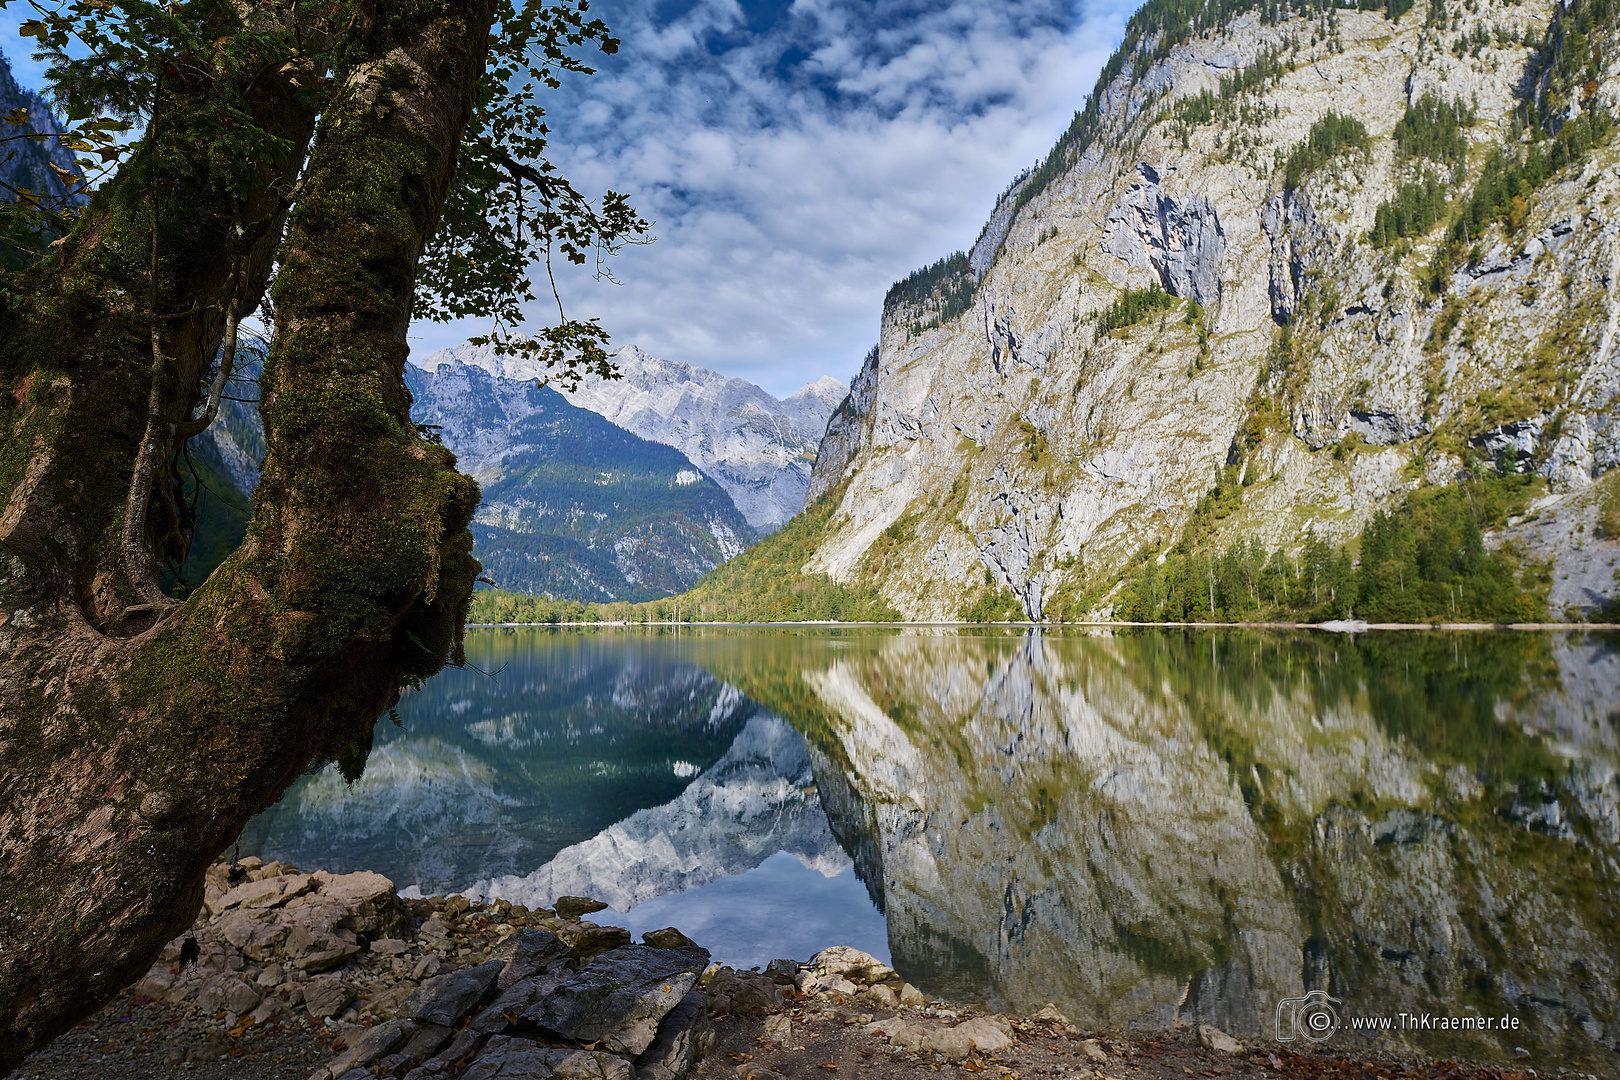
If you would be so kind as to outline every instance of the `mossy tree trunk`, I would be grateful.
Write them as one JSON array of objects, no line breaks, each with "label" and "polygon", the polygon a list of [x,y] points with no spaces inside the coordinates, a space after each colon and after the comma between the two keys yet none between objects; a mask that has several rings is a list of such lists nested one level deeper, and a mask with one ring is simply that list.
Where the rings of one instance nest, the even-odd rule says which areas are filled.
[{"label": "mossy tree trunk", "polygon": [[[456,650],[477,566],[467,530],[479,493],[445,449],[422,440],[411,423],[403,370],[417,261],[442,209],[487,48],[493,1],[378,0],[340,45],[336,97],[324,110],[286,233],[273,203],[301,162],[267,168],[255,191],[227,201],[211,183],[206,153],[176,145],[156,185],[160,260],[151,259],[152,213],[132,168],[108,189],[50,261],[13,280],[0,313],[0,1075],[138,977],[198,913],[205,869],[308,766],[369,747],[371,726],[409,681],[431,674]],[[251,310],[264,288],[274,254],[282,261],[273,289],[277,325],[261,384],[268,455],[246,542],[184,605],[143,605],[126,569],[121,540],[130,481],[152,397],[170,421],[187,416],[219,340],[227,300]],[[265,125],[304,145],[315,119],[290,94],[264,93]],[[161,316],[172,387],[153,397],[152,316]],[[147,543],[162,544],[163,492],[157,492]],[[245,212],[258,231],[230,238]]]}]

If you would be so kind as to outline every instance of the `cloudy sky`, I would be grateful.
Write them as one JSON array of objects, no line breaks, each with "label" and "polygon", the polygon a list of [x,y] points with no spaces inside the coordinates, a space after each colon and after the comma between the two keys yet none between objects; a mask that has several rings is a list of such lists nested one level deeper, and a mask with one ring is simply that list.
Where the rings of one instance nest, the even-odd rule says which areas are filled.
[{"label": "cloudy sky", "polygon": [[[998,196],[1018,171],[1043,157],[1079,107],[1138,0],[599,0],[592,8],[624,43],[616,56],[600,58],[595,77],[571,77],[550,105],[555,163],[584,191],[620,190],[654,223],[655,244],[625,251],[612,269],[622,286],[573,275],[562,281],[571,316],[599,316],[617,344],[634,342],[650,352],[744,377],[781,396],[824,373],[847,381],[876,337],[882,296],[895,279],[973,241]],[[0,10],[0,39],[21,83],[39,86],[38,72],[14,32],[23,4]],[[417,356],[489,329],[472,322],[412,327]]]},{"label": "cloudy sky", "polygon": [[[876,337],[883,294],[895,280],[951,251],[971,246],[999,194],[1018,171],[1044,155],[1079,108],[1136,4],[1131,0],[602,0],[592,6],[624,44],[592,77],[572,79],[552,107],[556,162],[584,191],[623,190],[655,225],[656,244],[623,253],[613,270],[620,286],[577,277],[564,283],[570,314],[598,314],[617,344],[633,342],[650,352],[751,379],[780,396],[825,373],[847,381]],[[455,344],[483,327],[417,325],[414,349]]]}]

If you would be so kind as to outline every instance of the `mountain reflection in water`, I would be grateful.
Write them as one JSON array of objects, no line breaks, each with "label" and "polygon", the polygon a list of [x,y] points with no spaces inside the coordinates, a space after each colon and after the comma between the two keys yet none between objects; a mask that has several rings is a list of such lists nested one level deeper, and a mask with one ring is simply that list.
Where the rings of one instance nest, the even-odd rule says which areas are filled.
[{"label": "mountain reflection in water", "polygon": [[[1500,1058],[1521,1045],[1541,1062],[1614,1064],[1620,1045],[1620,703],[1620,660],[1613,635],[1399,633],[1345,637],[1241,631],[1068,634],[927,630],[857,632],[819,629],[469,636],[470,655],[502,639],[544,667],[558,655],[631,656],[689,688],[668,701],[731,700],[719,724],[663,728],[666,740],[712,731],[711,752],[679,751],[704,771],[687,787],[648,789],[639,806],[529,862],[501,846],[457,883],[541,902],[560,892],[589,891],[630,911],[721,888],[780,850],[834,880],[847,857],[886,921],[893,966],[928,992],[1030,1011],[1050,1001],[1085,1027],[1160,1027],[1207,1020],[1241,1035],[1274,1037],[1277,1001],[1320,988],[1342,1002],[1341,1018],[1398,1015],[1517,1017],[1513,1033],[1412,1032],[1371,1042],[1341,1029],[1343,1049],[1397,1047]],[[518,745],[474,748],[453,735],[420,736],[408,720],[405,735],[442,771],[463,778],[470,817],[500,818],[508,806],[572,798],[577,775]],[[448,805],[434,820],[450,831],[461,807]],[[615,760],[636,769],[629,733]],[[585,699],[543,706],[559,717]],[[339,781],[327,809],[343,807]]]}]

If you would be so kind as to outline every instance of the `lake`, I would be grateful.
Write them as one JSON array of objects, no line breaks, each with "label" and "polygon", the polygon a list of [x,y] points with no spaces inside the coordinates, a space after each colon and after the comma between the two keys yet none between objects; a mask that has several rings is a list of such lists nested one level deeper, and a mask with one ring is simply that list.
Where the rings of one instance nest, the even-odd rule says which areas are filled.
[{"label": "lake", "polygon": [[331,870],[377,869],[413,895],[454,892],[543,906],[559,895],[591,895],[612,906],[593,918],[641,931],[674,924],[729,963],[747,967],[849,943],[884,958],[927,993],[1026,1012],[1052,1002],[1085,1028],[1156,1028],[1206,1021],[1246,1036],[1325,1034],[1347,1049],[1415,1048],[1437,1053],[1615,1064],[1620,1023],[1620,635],[1408,632],[1347,635],[1239,630],[1041,631],[1037,630],[766,628],[472,630],[467,635],[468,668],[443,672],[381,722],[364,777],[350,786],[331,768],[303,779],[243,833],[240,852]]}]

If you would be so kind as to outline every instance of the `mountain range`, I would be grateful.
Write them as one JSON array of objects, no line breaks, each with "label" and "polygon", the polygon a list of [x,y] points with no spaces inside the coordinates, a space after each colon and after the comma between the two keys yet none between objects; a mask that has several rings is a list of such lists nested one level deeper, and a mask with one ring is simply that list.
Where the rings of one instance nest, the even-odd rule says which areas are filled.
[{"label": "mountain range", "polygon": [[533,381],[499,378],[482,369],[447,359],[431,372],[407,366],[407,385],[414,397],[413,420],[431,426],[483,488],[483,501],[473,523],[474,551],[499,587],[522,592],[589,601],[647,600],[680,592],[755,540],[756,534],[721,487],[704,475],[677,449],[639,437]]},{"label": "mountain range", "polygon": [[[846,386],[826,376],[779,400],[752,383],[684,363],[657,358],[630,344],[611,354],[619,376],[611,380],[591,375],[576,389],[562,392],[570,403],[596,413],[643,438],[674,447],[724,489],[752,527],[764,534],[778,528],[802,509],[817,451],[829,417],[848,393]],[[429,354],[420,364],[430,370],[450,359],[506,379],[538,381],[548,376],[541,364],[524,358],[498,356],[491,347],[468,345]]]},{"label": "mountain range", "polygon": [[[598,602],[651,600],[681,592],[794,514],[802,503],[819,431],[845,388],[826,378],[782,402],[747,382],[649,356],[630,345],[616,354],[625,376],[608,384],[595,379],[573,395],[575,401],[470,346],[436,353],[405,370],[414,420],[456,453],[460,467],[480,481],[484,499],[471,530],[486,576],[507,590],[562,599]],[[198,506],[199,531],[181,577],[196,584],[240,542],[265,449],[256,403],[261,354],[250,347],[240,357],[219,421],[191,445],[184,469]],[[669,439],[643,437],[618,421]],[[738,501],[755,511],[751,521]]]},{"label": "mountain range", "polygon": [[[1358,571],[1364,592],[1376,585],[1368,557],[1391,558],[1387,594],[1407,589],[1415,528],[1485,530],[1482,556],[1451,540],[1422,617],[1467,608],[1482,559],[1502,559],[1541,600],[1516,609],[1582,618],[1613,610],[1620,545],[1620,156],[1613,119],[1620,110],[1616,8],[1603,0],[1336,5],[1246,0],[1199,5],[1153,0],[1138,12],[1073,124],[1043,161],[1011,182],[974,245],[898,282],[885,299],[879,345],[834,418],[809,490],[837,498],[805,569],[849,587],[875,588],[905,618],[949,620],[994,608],[1027,619],[1117,616],[1123,611],[1247,610],[1263,601],[1252,576],[1268,566],[1323,610]],[[1324,553],[1301,570],[1301,551]]]}]

